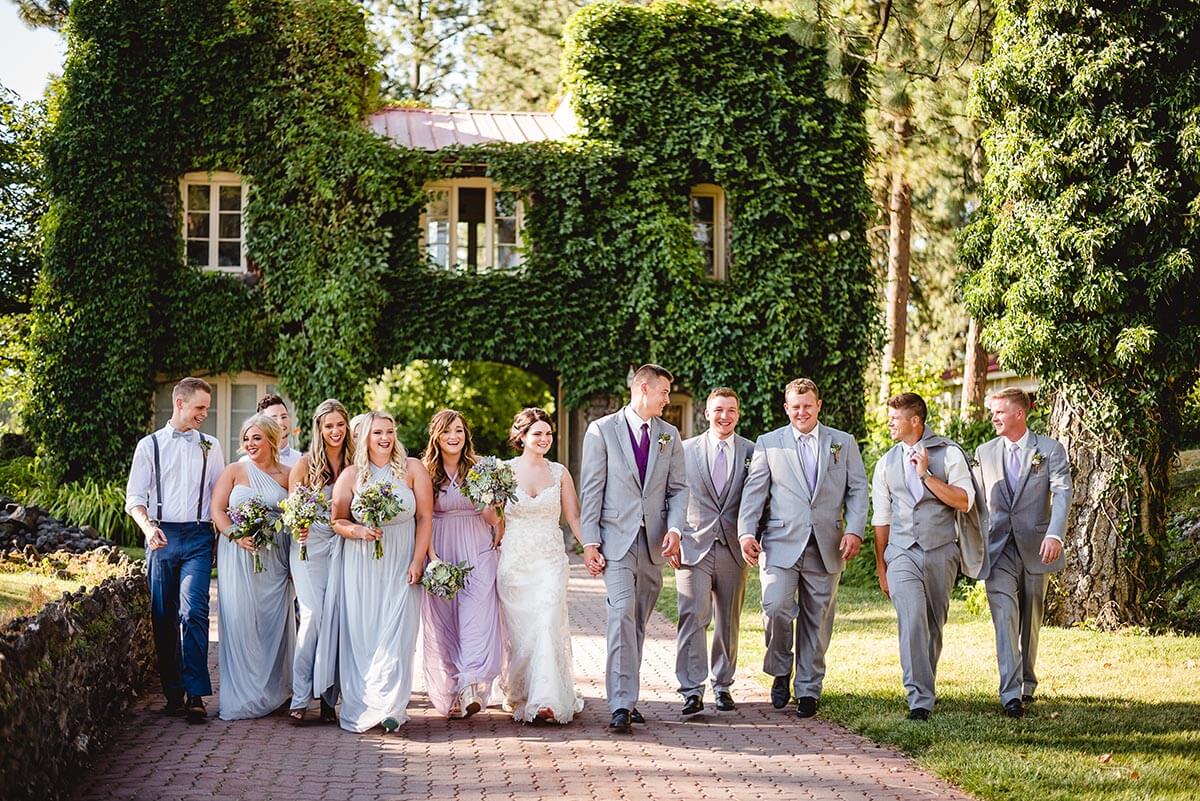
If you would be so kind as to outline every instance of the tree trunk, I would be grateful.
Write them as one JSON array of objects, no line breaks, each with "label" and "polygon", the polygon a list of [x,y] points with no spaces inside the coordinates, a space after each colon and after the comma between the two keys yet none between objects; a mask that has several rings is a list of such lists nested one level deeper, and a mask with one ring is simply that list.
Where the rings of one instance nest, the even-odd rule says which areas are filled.
[{"label": "tree trunk", "polygon": [[[886,285],[886,336],[882,362],[880,398],[883,402],[890,396],[891,375],[903,369],[906,348],[907,311],[910,290],[911,190],[900,157],[893,169],[889,205],[888,271]],[[893,125],[901,153],[905,149],[911,132],[908,117],[899,117]]]},{"label": "tree trunk", "polygon": [[979,326],[976,318],[970,317],[966,345],[966,358],[963,375],[963,388],[961,414],[964,419],[975,420],[983,419],[985,415],[984,404],[985,400],[988,357],[979,340]]},{"label": "tree trunk", "polygon": [[1154,435],[1152,455],[1134,458],[1117,450],[1118,446],[1131,444],[1096,417],[1096,410],[1105,404],[1087,392],[1077,393],[1059,392],[1054,396],[1050,425],[1052,434],[1067,448],[1074,490],[1065,537],[1066,566],[1063,572],[1053,577],[1047,597],[1046,622],[1066,626],[1085,621],[1105,627],[1143,624],[1146,620],[1145,607],[1162,575],[1164,555],[1159,533],[1164,530],[1170,449],[1161,434]]}]

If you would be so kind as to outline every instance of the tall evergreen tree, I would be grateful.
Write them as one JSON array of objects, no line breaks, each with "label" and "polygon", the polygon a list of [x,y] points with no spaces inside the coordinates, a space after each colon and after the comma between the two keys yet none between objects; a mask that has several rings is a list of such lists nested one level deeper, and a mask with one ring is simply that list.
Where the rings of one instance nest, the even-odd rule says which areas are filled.
[{"label": "tall evergreen tree", "polygon": [[427,104],[453,102],[460,99],[465,90],[464,77],[463,45],[466,38],[480,23],[483,0],[362,0],[367,11],[369,26],[380,48],[384,94],[391,99]]}]

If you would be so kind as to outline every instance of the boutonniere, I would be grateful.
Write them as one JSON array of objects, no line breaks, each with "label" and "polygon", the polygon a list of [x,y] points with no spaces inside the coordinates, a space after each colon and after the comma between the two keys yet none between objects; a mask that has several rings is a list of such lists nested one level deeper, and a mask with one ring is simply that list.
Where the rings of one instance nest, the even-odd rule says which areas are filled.
[{"label": "boutonniere", "polygon": [[1044,460],[1043,454],[1039,451],[1035,451],[1031,458],[1031,466],[1034,472],[1038,471]]},{"label": "boutonniere", "polygon": [[744,461],[744,466],[747,471],[750,469],[752,462],[752,456],[747,456]]},{"label": "boutonniere", "polygon": [[841,443],[836,442],[830,444],[830,453],[832,456],[835,464],[837,464],[839,459],[842,448],[843,447]]},{"label": "boutonniere", "polygon": [[658,442],[660,448],[660,452],[671,442],[672,438],[669,434],[663,434],[658,437],[657,443]]},{"label": "boutonniere", "polygon": [[967,456],[966,460],[969,468],[974,469],[980,467],[980,463],[978,459],[974,456]]},{"label": "boutonniere", "polygon": [[199,440],[199,444],[204,454],[208,454],[211,449],[213,445],[213,441],[202,436],[200,436]]}]

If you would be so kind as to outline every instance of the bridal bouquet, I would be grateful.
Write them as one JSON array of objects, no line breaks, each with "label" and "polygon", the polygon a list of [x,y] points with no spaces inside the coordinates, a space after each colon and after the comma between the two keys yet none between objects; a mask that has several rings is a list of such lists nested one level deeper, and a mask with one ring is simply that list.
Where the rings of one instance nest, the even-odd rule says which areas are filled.
[{"label": "bridal bouquet", "polygon": [[226,511],[234,525],[227,534],[230,540],[248,539],[255,550],[254,557],[254,573],[263,572],[263,567],[258,550],[263,549],[270,550],[274,544],[274,534],[276,527],[273,519],[274,514],[259,497],[252,496]]},{"label": "bridal bouquet", "polygon": [[516,501],[517,481],[512,467],[491,455],[480,459],[467,473],[466,478],[460,490],[479,510],[489,507],[497,507],[502,517],[505,503]]},{"label": "bridal bouquet", "polygon": [[[301,484],[279,504],[283,512],[276,524],[278,530],[287,530],[292,536],[298,536],[299,532],[309,528],[316,522],[329,522],[329,500],[322,492]],[[307,560],[307,543],[301,543],[300,560]]]},{"label": "bridal bouquet", "polygon": [[[355,518],[371,528],[382,529],[383,525],[404,511],[403,507],[390,482],[378,482],[370,485],[356,496],[350,509]],[[374,556],[377,560],[383,557],[383,539],[375,540]]]},{"label": "bridal bouquet", "polygon": [[457,564],[444,562],[435,558],[429,562],[423,574],[421,582],[426,591],[436,596],[450,601],[465,587],[468,575],[474,568],[466,561]]}]

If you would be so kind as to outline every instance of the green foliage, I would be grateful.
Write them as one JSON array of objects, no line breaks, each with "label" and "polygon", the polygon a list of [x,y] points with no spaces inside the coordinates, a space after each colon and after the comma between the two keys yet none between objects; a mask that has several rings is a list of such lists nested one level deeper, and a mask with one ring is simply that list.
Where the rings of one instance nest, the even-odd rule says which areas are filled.
[{"label": "green foliage", "polygon": [[35,457],[18,457],[0,462],[0,493],[16,499],[22,503],[41,507],[54,517],[74,526],[89,526],[118,544],[137,545],[142,543],[143,536],[131,517],[125,513],[125,487],[118,481],[107,482],[89,478],[79,482],[61,483],[58,475],[43,461]]},{"label": "green foliage", "polygon": [[424,361],[419,359],[403,367],[385,371],[380,382],[369,388],[367,403],[371,408],[386,409],[395,417],[399,439],[413,456],[419,454],[428,440],[428,423],[435,413],[444,408],[456,409],[466,415],[476,452],[506,457],[512,453],[507,440],[513,417],[523,408],[538,406],[553,414],[554,402],[548,387],[541,379],[506,365],[483,362]]},{"label": "green foliage", "polygon": [[[796,45],[781,19],[744,6],[721,9],[702,3],[662,2],[641,10],[606,1],[585,8],[568,25],[564,74],[587,135],[566,142],[471,147],[424,153],[401,150],[362,126],[370,107],[371,46],[358,9],[347,0],[226,0],[184,5],[148,0],[76,0],[72,7],[63,103],[47,149],[52,203],[46,261],[35,314],[30,429],[69,477],[120,475],[149,415],[148,398],[156,373],[274,371],[302,417],[326,396],[357,403],[369,378],[416,360],[494,361],[562,382],[571,407],[595,392],[621,391],[628,366],[650,359],[669,365],[683,390],[699,394],[720,383],[743,393],[744,427],[751,432],[782,422],[778,393],[789,378],[808,374],[822,385],[830,424],[863,431],[863,368],[875,341],[874,289],[865,240],[868,197],[861,175],[867,144],[860,100],[842,104],[824,94],[824,48]],[[482,173],[527,196],[525,264],[511,272],[438,271],[426,264],[417,242],[426,181]],[[261,275],[256,284],[184,266],[175,183],[182,172],[197,168],[237,170],[253,187],[246,220],[248,253]],[[732,216],[730,279],[706,281],[688,221],[688,187],[714,181],[725,189]],[[83,409],[106,412],[101,426]]]}]

